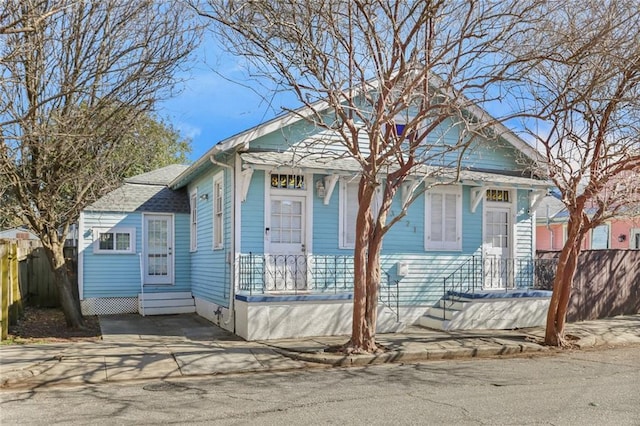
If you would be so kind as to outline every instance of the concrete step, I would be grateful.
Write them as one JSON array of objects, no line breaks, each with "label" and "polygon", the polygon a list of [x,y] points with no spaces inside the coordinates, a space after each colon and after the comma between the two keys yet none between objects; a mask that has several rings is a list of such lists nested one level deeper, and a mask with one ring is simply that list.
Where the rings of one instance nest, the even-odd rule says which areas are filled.
[{"label": "concrete step", "polygon": [[138,296],[138,309],[141,314],[148,315],[162,315],[167,314],[190,313],[195,312],[195,302],[191,292],[165,292],[163,293],[140,293]]},{"label": "concrete step", "polygon": [[144,308],[144,315],[164,315],[186,313],[193,313],[196,311],[195,306],[171,307]]},{"label": "concrete step", "polygon": [[442,317],[436,317],[427,314],[420,317],[419,322],[420,326],[437,330],[448,330],[451,322],[448,320],[443,320]]},{"label": "concrete step", "polygon": [[454,310],[461,310],[465,309],[465,308],[470,301],[463,300],[457,299],[440,299],[438,302],[438,308],[444,308]]}]

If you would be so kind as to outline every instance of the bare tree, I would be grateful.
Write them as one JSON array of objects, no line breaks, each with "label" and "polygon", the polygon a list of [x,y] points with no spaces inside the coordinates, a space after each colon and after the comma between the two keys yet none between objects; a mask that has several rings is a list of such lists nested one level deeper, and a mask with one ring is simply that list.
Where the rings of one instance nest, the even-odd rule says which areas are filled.
[{"label": "bare tree", "polygon": [[[404,216],[408,207],[420,194],[414,191],[405,201],[400,212],[390,216],[391,201],[409,176],[421,176],[427,189],[438,175],[443,183],[455,182],[466,151],[484,137],[497,136],[490,129],[495,122],[477,109],[503,96],[491,85],[508,81],[521,61],[505,52],[502,47],[514,37],[525,37],[540,10],[535,2],[527,2],[425,1],[407,2],[330,0],[303,2],[292,0],[211,2],[196,6],[200,14],[214,20],[215,29],[230,51],[246,59],[254,76],[270,80],[277,87],[293,91],[306,109],[294,110],[318,128],[334,134],[349,158],[357,160],[360,168],[359,194],[354,255],[354,304],[352,337],[344,350],[354,352],[373,352],[377,350],[375,339],[381,244],[390,227]],[[376,211],[371,209],[378,190],[382,190],[382,199]],[[336,155],[329,144],[322,155]]]},{"label": "bare tree", "polygon": [[545,340],[548,345],[565,345],[564,330],[572,283],[583,238],[591,230],[610,218],[629,211],[631,203],[638,202],[636,183],[640,172],[640,9],[637,1],[625,2],[576,1],[566,2],[542,21],[535,37],[531,38],[529,47],[540,54],[540,64],[522,77],[529,82],[523,106],[539,119],[529,121],[528,130],[537,141],[546,158],[545,167],[561,194],[569,214],[567,240],[560,254],[547,321]]},{"label": "bare tree", "polygon": [[114,187],[132,160],[121,153],[125,144],[145,142],[132,141],[130,131],[140,116],[151,110],[157,100],[170,95],[176,83],[175,72],[187,59],[199,40],[199,31],[192,23],[190,10],[178,3],[169,5],[154,1],[6,0],[2,6],[0,27],[3,33],[0,43],[0,181],[8,184],[7,191],[18,207],[20,215],[40,237],[56,276],[61,302],[68,326],[82,327],[82,318],[65,265],[63,246],[70,224],[77,220],[81,209]]}]

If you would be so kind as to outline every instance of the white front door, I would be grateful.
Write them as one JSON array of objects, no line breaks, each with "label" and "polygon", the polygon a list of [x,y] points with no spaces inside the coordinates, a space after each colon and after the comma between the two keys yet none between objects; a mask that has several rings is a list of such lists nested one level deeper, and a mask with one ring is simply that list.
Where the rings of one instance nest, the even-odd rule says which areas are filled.
[{"label": "white front door", "polygon": [[305,289],[307,280],[305,236],[305,208],[306,198],[300,196],[272,195],[270,202],[270,225],[267,233],[268,243],[268,251],[266,276],[265,283],[268,291],[289,291]]},{"label": "white front door", "polygon": [[483,287],[486,289],[503,289],[508,286],[512,272],[510,266],[510,246],[511,242],[510,227],[510,219],[511,210],[507,207],[488,207],[485,209],[484,228],[483,255]]},{"label": "white front door", "polygon": [[144,215],[143,228],[144,226],[143,243],[143,278],[144,284],[173,284],[173,217],[170,215]]}]

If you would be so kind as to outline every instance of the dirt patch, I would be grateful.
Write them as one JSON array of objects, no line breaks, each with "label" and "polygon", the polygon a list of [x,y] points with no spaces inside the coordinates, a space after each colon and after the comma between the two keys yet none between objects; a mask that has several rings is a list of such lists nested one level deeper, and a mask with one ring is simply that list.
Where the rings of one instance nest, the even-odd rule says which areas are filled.
[{"label": "dirt patch", "polygon": [[74,329],[67,327],[63,312],[59,309],[27,307],[23,318],[19,320],[17,325],[9,327],[9,333],[7,341],[2,343],[30,344],[35,343],[52,343],[86,341],[96,341],[101,339],[101,333],[98,316],[85,316],[84,321],[85,327],[82,329]]}]

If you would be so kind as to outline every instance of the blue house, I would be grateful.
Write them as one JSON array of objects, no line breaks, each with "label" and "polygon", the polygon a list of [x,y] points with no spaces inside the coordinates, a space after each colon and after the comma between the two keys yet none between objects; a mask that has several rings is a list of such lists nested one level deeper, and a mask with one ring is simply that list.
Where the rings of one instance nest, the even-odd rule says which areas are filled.
[{"label": "blue house", "polygon": [[[126,180],[124,185],[82,211],[79,224],[79,290],[83,314],[139,312],[143,315],[194,312],[248,340],[351,333],[352,273],[359,165],[326,143],[334,136],[312,126],[292,112],[221,141],[190,166],[170,166]],[[477,141],[465,156],[457,183],[424,190],[431,183],[417,172],[400,190],[391,210],[392,216],[410,194],[420,194],[399,223],[395,224],[383,241],[378,332],[396,331],[415,323],[438,328],[509,328],[543,324],[549,295],[531,290],[534,283],[535,207],[550,185],[533,175],[528,165],[537,159],[536,151],[501,125],[495,127],[496,138]]]}]

